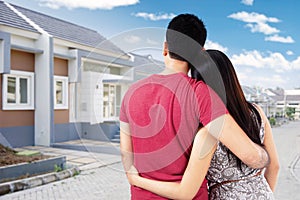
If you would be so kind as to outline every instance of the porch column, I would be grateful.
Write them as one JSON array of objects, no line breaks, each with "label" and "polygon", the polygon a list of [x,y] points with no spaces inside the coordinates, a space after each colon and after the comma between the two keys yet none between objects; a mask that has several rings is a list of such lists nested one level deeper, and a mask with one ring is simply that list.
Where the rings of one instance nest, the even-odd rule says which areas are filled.
[{"label": "porch column", "polygon": [[42,34],[40,38],[37,43],[38,48],[43,49],[44,53],[35,55],[35,145],[50,146],[53,141],[54,133],[54,89],[53,76],[54,72],[53,61],[53,38],[46,34]]}]

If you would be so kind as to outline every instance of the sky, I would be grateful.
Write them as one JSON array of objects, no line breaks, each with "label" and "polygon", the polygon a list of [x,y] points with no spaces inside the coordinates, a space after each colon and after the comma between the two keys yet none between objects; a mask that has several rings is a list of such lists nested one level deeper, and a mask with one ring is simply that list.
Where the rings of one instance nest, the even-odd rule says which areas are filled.
[{"label": "sky", "polygon": [[237,72],[240,83],[251,87],[270,88],[280,87],[286,89],[300,88],[300,24],[298,20],[300,0],[173,0],[165,0],[161,1],[155,0],[4,0],[7,2],[46,14],[64,20],[95,30],[125,51],[146,55],[150,54],[157,59],[163,60],[161,51],[166,27],[171,19],[178,14],[187,13],[195,14],[204,21],[208,32],[207,43],[203,46],[207,49],[217,49],[223,51],[231,60]]}]

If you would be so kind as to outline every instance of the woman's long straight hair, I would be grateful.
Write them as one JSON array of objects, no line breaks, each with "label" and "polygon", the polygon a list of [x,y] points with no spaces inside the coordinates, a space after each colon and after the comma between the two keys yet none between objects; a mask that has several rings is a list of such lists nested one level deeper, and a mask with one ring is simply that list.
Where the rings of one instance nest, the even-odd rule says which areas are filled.
[{"label": "woman's long straight hair", "polygon": [[[212,59],[215,63],[221,77],[222,78],[212,81],[208,81],[207,83],[221,98],[226,105],[229,112],[238,124],[252,141],[257,144],[263,146],[260,139],[261,118],[259,113],[255,107],[251,103],[247,102],[233,66],[231,62],[227,56],[223,53],[217,50],[207,50],[207,52]],[[214,70],[211,69],[211,65],[203,65],[205,66],[200,66],[198,70],[195,67],[191,66],[191,74],[194,79],[205,81],[205,77],[213,77],[215,74]],[[241,168],[241,160],[236,157],[238,166]],[[224,87],[220,87],[221,84]],[[233,153],[229,151],[229,153]]]}]

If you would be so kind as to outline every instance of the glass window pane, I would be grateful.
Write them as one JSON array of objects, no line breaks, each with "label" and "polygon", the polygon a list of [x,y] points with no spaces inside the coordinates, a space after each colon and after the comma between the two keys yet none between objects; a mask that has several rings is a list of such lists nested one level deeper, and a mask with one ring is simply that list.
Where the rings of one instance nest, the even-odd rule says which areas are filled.
[{"label": "glass window pane", "polygon": [[106,118],[116,117],[116,87],[115,85],[107,84],[103,84],[103,117]]},{"label": "glass window pane", "polygon": [[115,87],[114,85],[110,85],[109,92],[109,103],[110,113],[109,111],[110,117],[114,117],[115,115]]},{"label": "glass window pane", "polygon": [[120,85],[116,85],[116,103],[118,107],[121,103],[121,86]]},{"label": "glass window pane", "polygon": [[120,111],[121,99],[121,87],[122,86],[118,85],[116,87],[116,116],[119,116]]},{"label": "glass window pane", "polygon": [[63,104],[63,82],[61,81],[56,81],[56,104]]},{"label": "glass window pane", "polygon": [[7,80],[7,103],[16,103],[16,78],[14,77],[8,77]]},{"label": "glass window pane", "polygon": [[108,118],[109,116],[109,102],[108,104],[109,98],[109,86],[108,84],[104,84],[103,87],[103,116],[104,118]]},{"label": "glass window pane", "polygon": [[24,78],[20,78],[20,103],[28,103],[28,88],[27,90],[28,84],[28,79]]}]

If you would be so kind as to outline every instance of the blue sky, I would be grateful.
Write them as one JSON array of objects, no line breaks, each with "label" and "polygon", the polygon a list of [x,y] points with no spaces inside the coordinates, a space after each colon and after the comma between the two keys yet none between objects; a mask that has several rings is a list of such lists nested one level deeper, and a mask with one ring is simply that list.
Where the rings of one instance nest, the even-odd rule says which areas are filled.
[{"label": "blue sky", "polygon": [[141,54],[151,54],[158,59],[162,59],[161,50],[165,29],[171,18],[180,13],[193,13],[205,22],[208,32],[208,39],[205,47],[222,50],[230,57],[238,74],[241,84],[266,88],[269,87],[274,88],[278,86],[287,89],[300,88],[300,25],[298,21],[300,0],[174,0],[166,0],[162,1],[154,0],[5,0],[7,2],[37,11],[93,29],[112,41],[125,50]]}]

